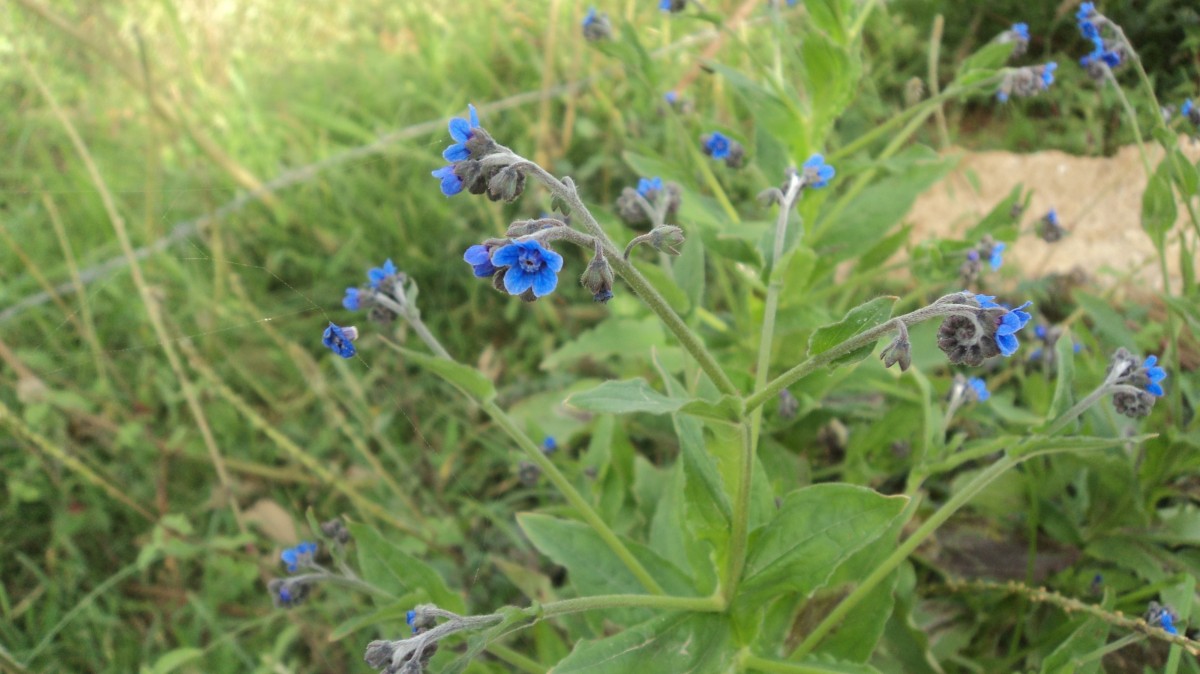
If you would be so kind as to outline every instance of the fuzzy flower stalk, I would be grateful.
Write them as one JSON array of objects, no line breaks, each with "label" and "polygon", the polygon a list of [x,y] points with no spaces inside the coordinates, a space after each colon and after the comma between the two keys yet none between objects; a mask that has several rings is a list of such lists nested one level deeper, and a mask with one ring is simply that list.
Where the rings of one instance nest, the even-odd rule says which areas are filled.
[{"label": "fuzzy flower stalk", "polygon": [[477,616],[461,616],[429,604],[418,606],[407,613],[406,620],[412,630],[413,637],[395,640],[377,640],[369,643],[363,656],[366,663],[383,674],[421,674],[438,648],[439,641],[458,632],[481,630],[503,621],[503,616],[496,614]]}]

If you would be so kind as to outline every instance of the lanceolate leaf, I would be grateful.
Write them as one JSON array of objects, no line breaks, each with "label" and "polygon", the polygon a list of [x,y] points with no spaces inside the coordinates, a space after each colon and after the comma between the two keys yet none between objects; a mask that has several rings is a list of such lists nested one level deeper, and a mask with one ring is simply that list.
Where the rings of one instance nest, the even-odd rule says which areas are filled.
[{"label": "lanceolate leaf", "polygon": [[346,526],[350,531],[358,551],[359,567],[363,580],[391,594],[393,601],[411,592],[426,592],[431,600],[441,608],[460,613],[466,610],[461,596],[449,590],[441,576],[424,562],[405,552],[386,539],[375,529],[364,524],[350,523]]},{"label": "lanceolate leaf", "polygon": [[656,391],[642,378],[621,381],[608,381],[593,389],[570,396],[566,401],[569,405],[585,411],[619,414],[637,412],[645,412],[655,414],[664,414],[676,411],[689,401],[685,399],[667,397]]},{"label": "lanceolate leaf", "polygon": [[[850,338],[889,319],[891,315],[892,307],[898,298],[894,296],[882,296],[874,299],[850,310],[842,320],[836,323],[818,328],[811,336],[809,342],[809,356],[815,356],[825,352],[841,344]],[[834,360],[831,366],[856,362],[868,356],[874,347],[874,342]]]}]

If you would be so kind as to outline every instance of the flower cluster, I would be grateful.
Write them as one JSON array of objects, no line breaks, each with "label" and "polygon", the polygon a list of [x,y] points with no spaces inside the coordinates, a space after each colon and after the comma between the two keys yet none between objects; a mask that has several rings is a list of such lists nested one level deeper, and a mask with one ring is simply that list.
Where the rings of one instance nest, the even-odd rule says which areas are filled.
[{"label": "flower cluster", "polygon": [[452,118],[447,126],[453,142],[443,153],[443,158],[451,164],[431,172],[433,176],[439,179],[442,193],[447,196],[457,195],[465,189],[472,194],[487,194],[490,199],[512,201],[524,190],[525,174],[511,165],[511,161],[487,161],[494,155],[506,153],[511,156],[511,152],[494,141],[488,132],[481,127],[477,112],[473,105],[469,105],[468,119]]},{"label": "flower cluster", "polygon": [[801,176],[804,181],[804,186],[815,188],[824,188],[836,176],[836,170],[830,165],[826,163],[822,154],[814,154],[802,164],[801,171]]},{"label": "flower cluster", "polygon": [[1054,73],[1058,66],[1054,61],[1042,65],[1022,67],[1007,71],[996,95],[1000,102],[1007,102],[1012,96],[1023,97],[1034,96],[1049,88],[1054,81]]},{"label": "flower cluster", "polygon": [[285,564],[289,573],[296,573],[302,567],[310,566],[313,562],[318,548],[316,543],[306,541],[301,543],[294,547],[285,549],[280,554],[281,561]]},{"label": "flower cluster", "polygon": [[[438,642],[445,637],[458,632],[481,629],[497,624],[502,618],[498,615],[476,616],[460,616],[427,603],[407,612],[406,621],[412,630],[412,637],[398,640],[377,640],[369,643],[363,657],[369,666],[379,670],[383,674],[419,674],[423,672],[438,649]],[[438,624],[438,617],[446,621]]]},{"label": "flower cluster", "polygon": [[612,36],[612,26],[607,14],[598,12],[594,7],[591,7],[582,22],[582,31],[584,38],[590,41],[598,41],[607,39]]},{"label": "flower cluster", "polygon": [[738,142],[731,139],[718,131],[703,135],[700,139],[703,152],[714,159],[723,161],[731,168],[739,168],[743,165],[745,158],[745,148]]},{"label": "flower cluster", "polygon": [[402,313],[407,302],[405,286],[409,281],[407,275],[397,269],[391,259],[387,259],[381,266],[369,269],[367,273],[368,282],[365,286],[347,287],[341,304],[348,310],[355,311],[365,309],[369,311],[371,320],[382,323],[388,323],[395,319],[398,313]]},{"label": "flower cluster", "polygon": [[557,274],[563,269],[563,259],[561,255],[548,248],[536,239],[519,240],[491,240],[468,248],[462,259],[472,266],[475,277],[491,277],[497,288],[531,301],[549,294],[555,290],[558,280]]},{"label": "flower cluster", "polygon": [[1010,29],[1000,34],[997,40],[1001,43],[1005,44],[1010,43],[1014,44],[1011,56],[1013,58],[1017,58],[1025,54],[1031,37],[1027,23],[1017,23],[1012,25]]},{"label": "flower cluster", "polygon": [[675,182],[665,182],[659,177],[647,178],[641,177],[636,188],[625,187],[616,203],[617,213],[627,224],[638,225],[655,222],[659,215],[664,219],[675,216],[682,203],[682,188]]},{"label": "flower cluster", "polygon": [[982,271],[983,260],[986,260],[993,271],[998,270],[1003,264],[1003,252],[1008,247],[1006,243],[996,241],[989,235],[985,235],[977,246],[967,251],[965,260],[959,268],[960,280],[963,285],[972,285],[979,277]]},{"label": "flower cluster", "polygon": [[1114,406],[1119,413],[1132,418],[1138,418],[1148,416],[1157,398],[1163,396],[1165,392],[1161,385],[1167,374],[1165,370],[1157,365],[1157,356],[1150,355],[1141,363],[1126,349],[1120,348],[1114,354],[1107,370],[1108,377],[1115,390],[1113,397]]},{"label": "flower cluster", "polygon": [[1076,19],[1081,35],[1092,43],[1093,48],[1091,52],[1080,59],[1080,63],[1091,77],[1098,82],[1105,79],[1108,71],[1120,66],[1133,52],[1119,31],[1113,38],[1104,38],[1101,28],[1107,25],[1111,27],[1115,25],[1096,10],[1094,3],[1084,1],[1076,13]]},{"label": "flower cluster", "polygon": [[[276,607],[283,608],[290,608],[300,604],[308,595],[311,589],[313,576],[300,576],[278,579],[272,579],[268,584],[268,590]],[[302,542],[298,545],[281,551],[280,557],[288,572],[294,574],[304,568],[316,568],[315,557],[318,548],[316,543],[310,542]]]},{"label": "flower cluster", "polygon": [[1178,616],[1170,607],[1162,605],[1152,600],[1144,617],[1147,623],[1155,627],[1159,627],[1169,634],[1174,635],[1178,635],[1179,631],[1174,623],[1179,620]]},{"label": "flower cluster", "polygon": [[1067,232],[1061,225],[1057,214],[1056,209],[1052,208],[1045,216],[1038,221],[1037,228],[1038,235],[1047,243],[1055,243],[1061,240],[1065,236]]},{"label": "flower cluster", "polygon": [[993,296],[971,294],[965,292],[947,297],[963,300],[963,304],[977,308],[952,313],[944,320],[938,331],[938,346],[947,356],[951,363],[978,366],[986,359],[999,355],[1012,356],[1020,345],[1016,335],[1030,320],[1031,315],[1024,310],[1031,301],[1013,309],[997,304]]},{"label": "flower cluster", "polygon": [[[1034,335],[1042,344],[1029,353],[1029,360],[1042,362],[1046,368],[1054,368],[1056,361],[1056,344],[1063,334],[1063,329],[1059,327],[1040,324],[1034,327]],[[1077,342],[1073,342],[1073,351],[1078,354],[1082,349],[1082,345]]]}]

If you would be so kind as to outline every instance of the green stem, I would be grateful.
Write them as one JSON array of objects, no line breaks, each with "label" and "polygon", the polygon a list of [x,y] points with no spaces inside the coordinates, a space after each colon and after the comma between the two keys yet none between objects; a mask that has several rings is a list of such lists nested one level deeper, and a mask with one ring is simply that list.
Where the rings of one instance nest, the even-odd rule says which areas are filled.
[{"label": "green stem", "polygon": [[547,618],[588,611],[624,608],[648,608],[669,611],[683,611],[717,613],[724,611],[727,606],[726,602],[719,596],[701,597],[656,596],[629,594],[603,595],[562,600],[541,605],[527,610],[532,611],[537,609],[541,617]]},{"label": "green stem", "polygon": [[733,601],[746,561],[746,552],[748,547],[749,519],[755,449],[750,424],[744,421],[739,426],[741,441],[741,451],[739,457],[739,471],[737,488],[734,500],[728,556],[728,571],[723,587],[723,597],[727,603]]},{"label": "green stem", "polygon": [[572,213],[579,216],[588,232],[601,242],[610,265],[633,289],[646,305],[657,315],[691,355],[722,393],[730,395],[740,395],[739,391],[699,338],[679,316],[664,298],[633,264],[623,259],[622,252],[611,240],[580,198],[573,184],[568,184],[556,178],[534,162],[518,158],[521,166],[549,188],[570,207]]},{"label": "green stem", "polygon": [[486,645],[486,650],[491,653],[499,659],[528,674],[543,674],[548,671],[548,667],[502,644],[494,642]]},{"label": "green stem", "polygon": [[647,591],[656,595],[663,595],[664,591],[661,587],[587,501],[532,440],[519,427],[516,422],[492,401],[481,402],[482,408],[526,453],[583,519],[601,538]]},{"label": "green stem", "polygon": [[866,345],[873,343],[891,331],[896,330],[899,323],[910,326],[932,318],[960,312],[978,312],[978,307],[951,303],[935,304],[929,306],[890,320],[856,335],[828,350],[810,357],[760,388],[753,394],[745,399],[745,412],[753,411],[778,394],[782,390],[827,364]]},{"label": "green stem", "polygon": [[741,656],[741,661],[745,669],[750,669],[773,674],[832,674],[841,670],[819,665],[779,661],[746,653]]}]

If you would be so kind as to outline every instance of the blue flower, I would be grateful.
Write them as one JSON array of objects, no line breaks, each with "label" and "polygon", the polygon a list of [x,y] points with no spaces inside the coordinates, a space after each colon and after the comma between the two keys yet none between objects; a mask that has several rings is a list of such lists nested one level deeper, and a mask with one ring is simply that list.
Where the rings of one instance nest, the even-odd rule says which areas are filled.
[{"label": "blue flower", "polygon": [[432,172],[432,176],[441,180],[440,188],[443,194],[449,197],[457,194],[461,192],[464,185],[462,179],[456,175],[453,165],[448,165]]},{"label": "blue flower", "polygon": [[980,378],[970,378],[967,382],[968,386],[972,389],[974,399],[979,402],[984,402],[990,398],[990,393],[984,380]]},{"label": "blue flower", "polygon": [[1006,244],[1002,242],[998,242],[993,245],[991,251],[989,259],[989,264],[993,270],[997,270],[1003,265],[1003,252],[1006,248]]},{"label": "blue flower", "polygon": [[1055,208],[1051,208],[1049,212],[1046,214],[1045,218],[1047,222],[1054,226],[1059,226],[1060,224],[1058,215]]},{"label": "blue flower", "polygon": [[668,91],[664,94],[664,98],[665,102],[671,105],[675,104],[678,98],[677,92],[673,91]]},{"label": "blue flower", "polygon": [[368,273],[369,284],[371,288],[378,289],[381,282],[390,276],[396,275],[398,270],[389,257],[382,266],[370,269]]},{"label": "blue flower", "polygon": [[977,294],[972,296],[979,304],[982,309],[998,308],[1004,308],[995,302],[995,296]]},{"label": "blue flower", "polygon": [[406,623],[411,627],[413,635],[417,633],[418,629],[415,624],[417,615],[415,610],[408,610],[406,613]]},{"label": "blue flower", "polygon": [[280,556],[281,560],[286,564],[287,570],[291,573],[295,573],[299,567],[311,564],[317,550],[317,544],[312,542],[302,542],[294,548],[288,548],[282,551]]},{"label": "blue flower", "polygon": [[1027,302],[1014,309],[1010,310],[1000,318],[996,328],[995,341],[1002,355],[1007,356],[1013,355],[1019,346],[1015,333],[1023,328],[1031,318],[1031,314],[1022,310],[1033,303]]},{"label": "blue flower", "polygon": [[1053,74],[1057,67],[1057,62],[1048,62],[1042,67],[1041,80],[1043,84],[1043,88],[1048,88],[1054,81],[1054,76]]},{"label": "blue flower", "polygon": [[1086,21],[1096,14],[1095,5],[1091,2],[1083,2],[1077,11],[1075,16],[1077,20],[1081,22]]},{"label": "blue flower", "polygon": [[347,310],[354,311],[359,310],[361,306],[360,297],[360,290],[356,287],[346,288],[345,295],[341,303]]},{"label": "blue flower", "polygon": [[488,247],[484,245],[473,245],[467,249],[463,256],[464,261],[472,265],[474,269],[474,275],[477,277],[490,277],[497,271],[497,267],[492,264],[490,252]]},{"label": "blue flower", "polygon": [[703,139],[703,148],[705,153],[715,159],[724,159],[730,154],[731,142],[729,138],[719,132],[714,132]]},{"label": "blue flower", "polygon": [[1159,619],[1162,629],[1169,634],[1174,635],[1178,635],[1179,633],[1177,629],[1173,624],[1173,618],[1170,613],[1164,612]]},{"label": "blue flower", "polygon": [[558,445],[555,436],[546,436],[542,444],[542,450],[544,454],[548,455],[553,453],[558,450]]},{"label": "blue flower", "polygon": [[1016,23],[1011,27],[1011,31],[1020,39],[1026,41],[1030,41],[1030,32],[1026,23]]},{"label": "blue flower", "polygon": [[598,19],[598,14],[595,7],[590,7],[582,22],[582,27],[585,29],[594,24]]},{"label": "blue flower", "polygon": [[477,112],[474,106],[469,104],[469,120],[461,118],[452,118],[448,124],[448,130],[453,140],[458,141],[448,147],[443,153],[443,158],[449,162],[456,162],[470,158],[470,152],[466,145],[473,135],[473,129],[479,128],[479,121]]},{"label": "blue flower", "polygon": [[663,188],[663,183],[661,177],[647,178],[639,178],[637,189],[637,193],[642,196],[649,198],[651,191],[661,191]]},{"label": "blue flower", "polygon": [[1009,94],[1003,90],[999,90],[996,95],[998,101],[1002,103],[1006,103],[1009,99]]},{"label": "blue flower", "polygon": [[[1185,100],[1181,108],[1181,115],[1190,119],[1193,113],[1196,109],[1193,103],[1193,100],[1189,98]],[[1195,123],[1200,124],[1200,121],[1196,120],[1191,120]]]},{"label": "blue flower", "polygon": [[553,292],[557,284],[557,273],[562,270],[563,260],[561,255],[543,247],[541,243],[535,240],[514,242],[504,246],[493,252],[492,263],[498,267],[508,267],[503,280],[506,291],[514,295],[520,295],[531,288],[535,297],[541,297]]},{"label": "blue flower", "polygon": [[802,166],[805,185],[814,188],[822,188],[827,186],[829,181],[835,177],[836,173],[835,168],[825,163],[824,157],[820,154],[813,154]]},{"label": "blue flower", "polygon": [[335,353],[343,358],[350,358],[354,356],[356,351],[352,341],[357,338],[357,329],[353,327],[341,327],[331,322],[325,330],[323,334],[323,343]]},{"label": "blue flower", "polygon": [[1156,396],[1161,397],[1164,395],[1164,391],[1159,382],[1165,379],[1167,374],[1163,368],[1156,366],[1157,360],[1156,356],[1152,355],[1147,357],[1142,366],[1149,381],[1146,386],[1146,390]]}]

